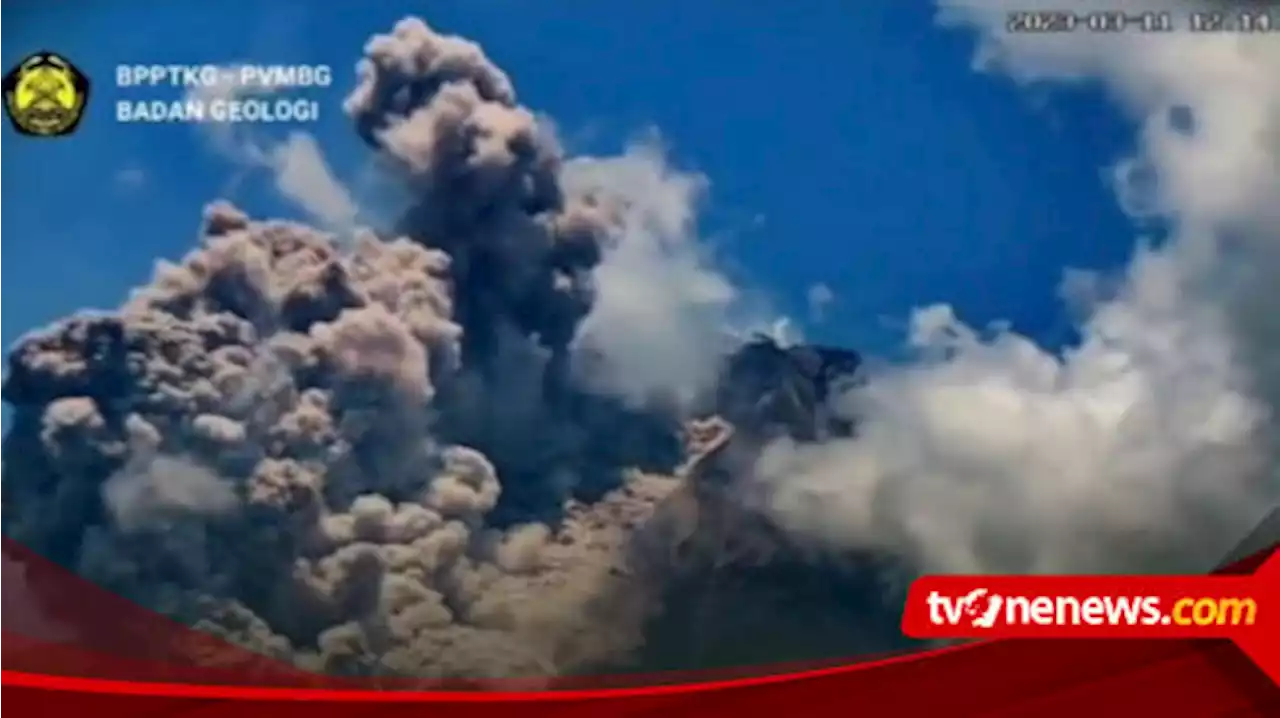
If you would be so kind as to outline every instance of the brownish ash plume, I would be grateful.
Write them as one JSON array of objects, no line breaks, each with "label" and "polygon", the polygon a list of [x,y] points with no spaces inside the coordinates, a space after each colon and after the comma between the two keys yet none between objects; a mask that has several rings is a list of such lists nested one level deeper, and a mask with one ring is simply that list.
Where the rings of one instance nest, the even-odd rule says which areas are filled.
[{"label": "brownish ash plume", "polygon": [[[201,245],[176,264],[159,265],[153,280],[113,313],[75,315],[24,338],[12,353],[3,397],[14,409],[13,429],[4,440],[4,533],[143,604],[265,652],[328,671],[465,677],[557,674],[616,656],[638,644],[649,586],[626,566],[630,535],[678,483],[670,476],[641,472],[646,462],[623,449],[632,415],[605,400],[577,395],[564,378],[563,359],[577,323],[591,307],[591,271],[612,228],[609,207],[561,188],[561,148],[516,101],[508,77],[468,41],[438,34],[412,18],[370,41],[345,110],[417,199],[393,238],[363,234],[348,248],[306,225],[252,220],[229,203],[213,203],[206,212]],[[676,436],[655,452],[669,467]],[[594,500],[588,505],[569,498],[577,486]]]},{"label": "brownish ash plume", "polygon": [[[363,234],[344,246],[308,225],[254,220],[224,201],[208,206],[199,247],[175,264],[160,263],[152,281],[111,314],[77,314],[24,338],[12,352],[3,397],[15,410],[4,448],[4,533],[114,591],[258,651],[329,672],[437,677],[545,676],[617,664],[642,645],[664,586],[658,572],[675,535],[691,530],[696,506],[681,485],[679,417],[642,411],[576,389],[565,364],[575,329],[592,306],[592,270],[616,226],[615,206],[564,189],[561,147],[516,100],[511,82],[474,44],[407,19],[369,42],[345,110],[415,200],[392,236]],[[664,502],[672,520],[650,521]]]}]

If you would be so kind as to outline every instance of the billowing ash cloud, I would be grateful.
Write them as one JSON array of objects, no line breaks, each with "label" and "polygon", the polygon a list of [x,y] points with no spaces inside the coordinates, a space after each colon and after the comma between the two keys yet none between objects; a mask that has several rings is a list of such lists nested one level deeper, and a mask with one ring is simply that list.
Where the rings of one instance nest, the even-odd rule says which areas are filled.
[{"label": "billowing ash cloud", "polygon": [[402,21],[391,34],[370,39],[358,70],[361,80],[344,105],[364,138],[380,150],[412,189],[416,201],[403,220],[403,228],[445,249],[454,261],[452,277],[457,284],[457,317],[468,329],[463,349],[485,357],[503,352],[501,344],[511,336],[534,337],[551,351],[563,348],[572,339],[577,323],[590,309],[592,290],[589,271],[600,261],[601,241],[608,229],[609,210],[588,196],[566,196],[559,179],[563,157],[555,138],[541,129],[530,111],[518,105],[508,76],[489,62],[477,45],[462,39],[438,35],[419,21]]},{"label": "billowing ash cloud", "polygon": [[[1100,76],[1141,122],[1141,153],[1115,172],[1125,206],[1167,218],[1176,229],[1166,245],[1141,250],[1118,281],[1073,274],[1072,295],[1084,311],[1081,344],[1060,357],[1009,331],[975,332],[944,306],[920,310],[912,326],[920,362],[871,371],[850,389],[840,378],[860,362],[846,351],[752,343],[721,373],[725,337],[763,323],[738,314],[743,294],[696,246],[692,208],[705,180],[671,170],[651,144],[614,158],[565,158],[552,130],[518,102],[510,79],[474,44],[408,19],[368,42],[346,110],[409,201],[397,226],[381,237],[364,231],[341,243],[303,224],[254,220],[224,201],[209,205],[198,250],[158,270],[117,312],[76,315],[23,339],[12,352],[2,396],[15,410],[3,449],[4,534],[144,604],[272,655],[340,673],[470,677],[557,674],[621,662],[638,649],[685,659],[702,628],[735,646],[750,631],[763,660],[812,657],[815,643],[840,634],[825,654],[894,644],[896,626],[881,604],[883,558],[911,571],[1072,571],[1206,569],[1279,498],[1272,415],[1280,400],[1276,314],[1280,173],[1280,44],[1223,35],[1020,37],[1004,33],[1005,4],[996,0],[946,0],[944,19],[982,31],[981,61],[1028,81]],[[702,481],[686,482],[679,428],[695,398],[712,390],[721,411],[740,425],[696,424]],[[649,622],[660,603],[673,618]]]},{"label": "billowing ash cloud", "polygon": [[637,475],[593,506],[576,506],[557,527],[531,522],[500,530],[485,525],[503,490],[491,461],[474,449],[437,441],[428,412],[437,389],[431,379],[457,367],[460,329],[451,319],[447,255],[403,238],[385,243],[363,235],[350,255],[337,252],[327,237],[299,225],[253,222],[228,204],[209,208],[203,246],[176,265],[159,267],[156,279],[114,315],[74,317],[25,340],[13,354],[5,398],[19,410],[6,444],[5,529],[9,535],[69,563],[86,576],[151,605],[278,655],[302,651],[309,665],[348,671],[390,670],[418,675],[544,674],[605,656],[632,640],[640,611],[622,609],[643,587],[629,586],[623,596],[627,527],[645,519],[675,479]]},{"label": "billowing ash cloud", "polygon": [[[878,372],[842,402],[864,419],[856,439],[805,447],[777,442],[761,458],[758,477],[771,489],[770,512],[795,533],[824,544],[904,555],[928,571],[993,571],[1206,570],[1280,500],[1274,417],[1280,405],[1280,339],[1275,310],[1280,269],[1280,44],[1264,36],[1221,33],[1018,35],[1004,30],[1008,11],[1049,8],[1050,3],[1014,3],[997,0],[942,0],[941,20],[979,31],[978,68],[1008,74],[1023,83],[1100,79],[1139,123],[1139,154],[1119,164],[1114,175],[1124,207],[1168,220],[1171,235],[1157,247],[1140,246],[1121,278],[1076,274],[1067,289],[1082,310],[1081,343],[1059,356],[1008,330],[979,331],[963,325],[946,305],[924,309],[914,317],[912,342],[923,352],[920,363]],[[1152,1],[1126,4],[1126,11],[1167,10],[1180,23],[1197,3]],[[1114,3],[1076,3],[1076,9],[1110,9]]]},{"label": "billowing ash cloud", "polygon": [[114,313],[76,315],[24,338],[12,352],[3,396],[16,412],[5,442],[4,527],[6,534],[133,599],[262,651],[330,671],[466,677],[555,674],[615,658],[636,645],[652,602],[643,566],[634,560],[633,535],[678,483],[669,474],[682,453],[675,414],[640,413],[618,400],[582,392],[569,380],[570,345],[596,297],[592,271],[626,235],[624,198],[567,188],[560,147],[529,111],[517,104],[509,79],[475,45],[407,19],[368,43],[346,110],[413,201],[391,236],[363,232],[345,243],[298,223],[253,220],[225,201],[208,206],[199,247],[177,263],[160,263],[153,279]]}]

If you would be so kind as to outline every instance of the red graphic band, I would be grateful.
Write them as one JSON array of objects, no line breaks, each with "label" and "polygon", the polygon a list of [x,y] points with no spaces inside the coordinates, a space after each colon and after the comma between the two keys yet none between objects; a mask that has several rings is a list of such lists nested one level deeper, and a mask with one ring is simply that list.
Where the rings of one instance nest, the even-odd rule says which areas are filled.
[{"label": "red graphic band", "polygon": [[1280,555],[1274,555],[1253,576],[933,576],[921,578],[912,585],[903,618],[903,632],[917,638],[1225,638],[1234,641],[1274,678],[1280,677]]}]

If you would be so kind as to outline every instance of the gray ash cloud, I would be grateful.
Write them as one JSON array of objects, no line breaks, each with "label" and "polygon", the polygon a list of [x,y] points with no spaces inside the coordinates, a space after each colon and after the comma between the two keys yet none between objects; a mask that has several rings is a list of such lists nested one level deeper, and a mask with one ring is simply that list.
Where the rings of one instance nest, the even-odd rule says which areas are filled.
[{"label": "gray ash cloud", "polygon": [[77,314],[23,338],[11,352],[3,394],[15,413],[4,443],[4,534],[149,607],[260,650],[316,669],[346,673],[462,677],[558,674],[607,661],[634,648],[653,602],[651,585],[631,557],[634,533],[679,484],[671,474],[681,450],[675,415],[641,411],[575,388],[566,370],[569,344],[593,300],[592,272],[617,216],[605,202],[563,188],[561,148],[516,99],[509,80],[475,45],[408,19],[369,42],[346,108],[359,131],[416,201],[385,237],[364,232],[349,247],[303,224],[252,219],[225,201],[208,206],[199,247],[175,264],[166,263],[115,312]]},{"label": "gray ash cloud", "polygon": [[[398,224],[341,242],[304,224],[252,219],[226,202],[209,206],[199,247],[177,264],[165,264],[114,313],[75,315],[24,338],[11,352],[3,396],[14,412],[4,443],[3,532],[113,590],[214,633],[308,667],[345,673],[467,677],[548,675],[606,668],[696,667],[701,662],[801,659],[899,647],[892,598],[912,572],[1176,572],[1205,570],[1280,497],[1275,469],[1275,209],[1276,47],[1262,38],[1065,36],[1047,44],[1004,33],[1006,0],[947,1],[940,21],[979,29],[982,66],[1025,80],[1103,79],[1144,122],[1140,154],[1163,178],[1143,206],[1177,219],[1166,247],[1138,251],[1113,292],[1083,303],[1079,346],[1057,353],[1005,328],[972,329],[946,304],[918,310],[909,327],[915,361],[867,370],[852,388],[839,381],[859,361],[845,351],[751,343],[724,368],[725,333],[741,336],[742,290],[702,262],[691,205],[701,179],[671,171],[653,151],[608,158],[566,158],[552,130],[518,102],[509,78],[473,44],[408,20],[369,42],[347,107],[357,130],[410,201]],[[1190,107],[1197,130],[1191,142],[1166,121],[1170,105]],[[685,457],[682,430],[690,409],[716,409],[730,421],[693,424]]]}]

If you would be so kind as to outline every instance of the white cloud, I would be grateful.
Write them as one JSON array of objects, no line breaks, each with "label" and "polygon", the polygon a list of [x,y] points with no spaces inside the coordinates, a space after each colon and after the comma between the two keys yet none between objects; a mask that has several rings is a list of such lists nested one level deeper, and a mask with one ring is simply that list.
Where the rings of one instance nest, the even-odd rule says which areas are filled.
[{"label": "white cloud", "polygon": [[[199,126],[219,152],[236,161],[260,166],[268,161],[269,151],[261,146],[261,140],[254,135],[251,124],[227,122],[206,122]],[[199,101],[207,105],[215,101],[228,101],[247,98],[268,96],[277,92],[281,88],[258,82],[242,84],[237,83],[239,63],[223,67],[219,75],[221,81],[208,85],[198,85],[188,91],[186,98]]]},{"label": "white cloud", "polygon": [[638,402],[657,396],[686,399],[713,382],[723,353],[734,335],[770,327],[776,320],[720,270],[699,239],[695,220],[697,205],[708,185],[703,176],[671,169],[661,146],[654,140],[634,144],[620,157],[571,159],[565,170],[565,183],[571,191],[592,191],[622,207],[622,226],[605,251],[602,264],[595,273],[599,293],[592,311],[579,329],[578,348],[591,355],[589,379],[598,387]]},{"label": "white cloud", "polygon": [[[1165,248],[1138,248],[1115,293],[1089,306],[1080,345],[1059,357],[1008,331],[983,335],[957,321],[948,307],[927,308],[915,315],[913,343],[926,355],[918,364],[882,371],[861,391],[844,399],[867,417],[860,438],[812,448],[776,444],[761,461],[760,476],[774,491],[771,509],[797,533],[841,546],[893,550],[937,571],[1205,570],[1280,500],[1271,417],[1280,398],[1280,321],[1273,310],[1280,296],[1280,87],[1280,44],[1259,36],[1171,34],[1020,36],[1004,30],[1008,10],[1050,7],[1051,3],[992,0],[941,0],[941,20],[948,25],[973,28],[981,37],[976,66],[1030,84],[1100,80],[1139,124],[1139,154],[1119,164],[1117,192],[1123,206],[1141,216],[1159,213],[1175,227]],[[1144,2],[1139,7],[1163,7],[1181,18],[1190,4]]]},{"label": "white cloud", "polygon": [[[283,141],[277,141],[256,133],[253,123],[207,122],[200,126],[216,150],[232,161],[252,169],[264,169],[271,172],[278,190],[314,219],[331,229],[349,231],[353,228],[357,213],[357,206],[349,190],[334,174],[314,136],[307,132],[294,131]],[[282,88],[261,81],[245,84],[226,81],[239,76],[236,65],[230,65],[221,73],[223,81],[212,85],[195,87],[188,93],[189,97],[206,102],[268,96],[279,92]]]},{"label": "white cloud", "polygon": [[282,194],[291,199],[328,227],[353,228],[357,214],[357,207],[346,187],[336,179],[314,137],[306,132],[293,132],[284,143],[272,146],[268,162],[274,171],[277,188]]},{"label": "white cloud", "polygon": [[828,308],[837,299],[834,291],[824,283],[818,283],[809,287],[806,296],[810,320],[819,323],[825,321]]}]

